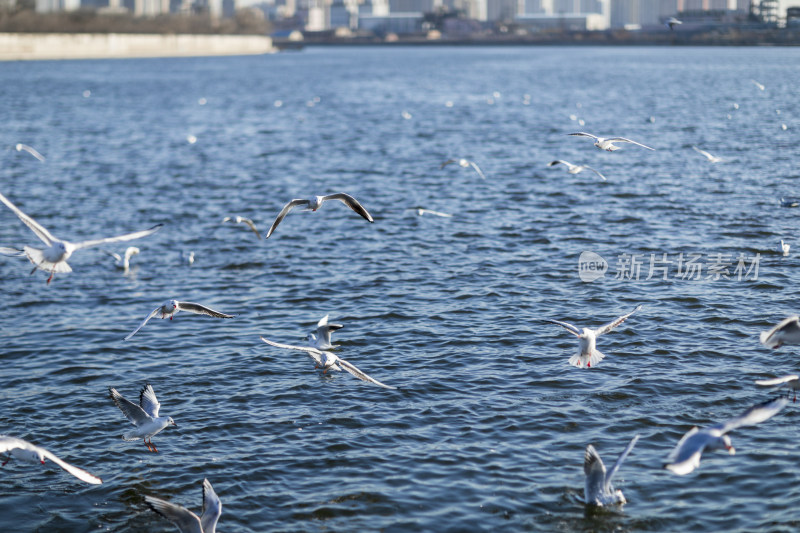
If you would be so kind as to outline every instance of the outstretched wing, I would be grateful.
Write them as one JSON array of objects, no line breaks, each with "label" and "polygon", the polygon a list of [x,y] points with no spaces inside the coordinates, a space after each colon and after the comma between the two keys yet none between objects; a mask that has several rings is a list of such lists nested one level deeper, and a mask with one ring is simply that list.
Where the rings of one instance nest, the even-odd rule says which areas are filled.
[{"label": "outstretched wing", "polygon": [[604,487],[607,491],[611,489],[611,481],[627,457],[634,447],[640,436],[637,433],[631,440],[623,451],[618,457],[614,465],[608,471],[605,477]]},{"label": "outstretched wing", "polygon": [[203,508],[200,520],[202,527],[203,533],[210,533],[215,531],[216,525],[222,513],[222,503],[208,480],[204,478],[203,485]]},{"label": "outstretched wing", "polygon": [[126,341],[133,337],[141,328],[145,326],[148,321],[156,315],[163,307],[159,306],[156,308],[144,318],[144,320],[137,326],[135,330],[128,335],[122,340]]},{"label": "outstretched wing", "polygon": [[165,518],[171,522],[178,528],[181,533],[203,533],[203,527],[200,519],[193,513],[184,507],[150,496],[145,496],[145,500],[152,510]]},{"label": "outstretched wing", "polygon": [[289,212],[295,207],[301,205],[308,205],[308,200],[302,199],[293,199],[288,203],[284,206],[269,229],[265,239],[268,239],[280,223]]},{"label": "outstretched wing", "polygon": [[43,162],[45,161],[45,157],[42,154],[32,147],[26,144],[18,143],[15,147],[17,151],[23,151],[23,150],[27,152],[40,161]]},{"label": "outstretched wing", "polygon": [[229,315],[212,309],[196,303],[188,302],[182,302],[178,302],[178,309],[192,313],[206,315],[218,318],[232,318],[236,315]]},{"label": "outstretched wing", "polygon": [[606,179],[604,175],[597,170],[587,165],[584,165],[584,169],[585,168],[593,172],[597,175],[603,180],[606,181]]},{"label": "outstretched wing", "polygon": [[442,169],[448,165],[452,163],[454,163],[457,161],[454,159],[448,159],[440,165],[440,169]]},{"label": "outstretched wing", "polygon": [[632,144],[637,145],[644,148],[655,151],[655,149],[651,147],[645,145],[629,139],[621,137],[612,137],[614,138],[607,139],[607,141],[614,142],[624,142]]},{"label": "outstretched wing", "polygon": [[670,453],[666,459],[663,467],[678,475],[685,475],[690,473],[698,466],[703,450],[711,438],[710,434],[706,431],[701,431],[695,426],[684,435]]},{"label": "outstretched wing", "polygon": [[245,223],[255,234],[260,241],[261,236],[253,221],[250,219],[242,217],[238,217],[241,221]]},{"label": "outstretched wing", "polygon": [[82,469],[74,466],[62,460],[46,449],[38,447],[38,449],[42,454],[45,457],[75,477],[85,482],[92,484],[102,484],[102,480],[98,477],[93,475]]},{"label": "outstretched wing", "polygon": [[158,417],[158,413],[160,408],[160,404],[156,397],[156,396],[152,387],[149,383],[140,391],[140,405],[143,411],[154,418]]},{"label": "outstretched wing", "polygon": [[110,397],[126,417],[132,423],[137,427],[148,422],[152,419],[141,407],[126,399],[113,388],[109,388]]},{"label": "outstretched wing", "polygon": [[585,487],[584,494],[586,504],[593,504],[603,492],[606,476],[606,469],[601,458],[593,445],[589,444],[586,449],[584,459]]},{"label": "outstretched wing", "polygon": [[354,376],[361,380],[378,385],[378,386],[389,389],[396,389],[396,387],[386,385],[371,377],[366,374],[350,363],[346,361],[339,358],[338,363],[347,371]]},{"label": "outstretched wing", "polygon": [[80,249],[94,246],[102,244],[129,241],[145,237],[151,235],[159,230],[164,224],[158,224],[149,229],[117,236],[115,237],[91,240],[73,243],[74,249]]},{"label": "outstretched wing", "polygon": [[307,347],[290,345],[283,344],[271,341],[267,339],[260,335],[261,340],[266,343],[272,346],[285,349],[290,349],[302,351],[306,352],[318,365],[324,365],[324,360],[323,353],[319,350],[315,348],[311,347]]},{"label": "outstretched wing", "polygon": [[760,333],[760,342],[770,348],[776,348],[783,344],[785,338],[792,344],[800,341],[800,316],[792,316],[783,320],[770,330]]},{"label": "outstretched wing", "polygon": [[596,136],[585,132],[576,132],[574,133],[570,133],[567,135],[574,136],[582,136],[591,138],[596,140],[596,142],[600,138]]},{"label": "outstretched wing", "polygon": [[709,428],[719,429],[723,434],[743,426],[750,426],[755,425],[767,420],[775,415],[783,409],[789,401],[789,398],[782,396],[777,398],[760,403],[751,407],[740,415],[722,423],[711,426]]},{"label": "outstretched wing", "polygon": [[634,310],[595,330],[595,335],[598,336],[609,332],[624,322],[629,317],[634,313],[642,308],[642,306],[640,303]]},{"label": "outstretched wing", "polygon": [[26,224],[37,236],[41,240],[49,247],[56,239],[47,230],[31,217],[24,213],[20,209],[4,196],[0,193],[0,201],[12,210],[24,224]]},{"label": "outstretched wing", "polygon": [[374,222],[373,218],[361,204],[353,197],[345,193],[334,193],[336,194],[327,195],[322,197],[322,201],[331,200],[339,200],[365,219],[370,222]]},{"label": "outstretched wing", "polygon": [[577,336],[581,336],[581,331],[575,326],[565,322],[550,319],[546,319],[543,321],[561,326],[566,329],[570,332]]},{"label": "outstretched wing", "polygon": [[477,172],[482,179],[486,179],[485,175],[476,163],[472,161],[468,162],[472,168]]},{"label": "outstretched wing", "polygon": [[762,380],[756,380],[755,383],[760,386],[769,386],[780,385],[785,383],[792,382],[800,380],[800,376],[796,375],[785,375],[777,378]]},{"label": "outstretched wing", "polygon": [[568,168],[572,166],[572,164],[566,161],[562,160],[555,160],[550,162],[547,166],[551,167],[560,164],[562,164],[568,167]]}]

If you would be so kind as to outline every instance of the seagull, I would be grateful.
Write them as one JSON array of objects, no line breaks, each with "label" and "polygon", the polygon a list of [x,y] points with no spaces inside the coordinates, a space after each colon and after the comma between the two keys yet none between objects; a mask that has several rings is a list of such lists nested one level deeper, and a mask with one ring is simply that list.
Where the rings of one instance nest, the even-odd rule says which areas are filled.
[{"label": "seagull", "polygon": [[655,150],[655,149],[623,137],[602,138],[585,132],[568,133],[571,136],[580,136],[589,137],[595,139],[594,147],[611,152],[621,149],[613,143],[620,142],[630,143],[650,150]]},{"label": "seagull", "polygon": [[29,153],[34,157],[40,161],[45,161],[45,157],[35,149],[30,146],[21,143],[17,143],[15,147],[17,151],[25,151]]},{"label": "seagull", "polygon": [[611,469],[607,472],[602,460],[593,445],[589,444],[586,449],[584,459],[584,469],[585,477],[584,497],[586,505],[595,505],[600,506],[627,503],[621,490],[615,490],[611,483],[613,478],[639,438],[638,433],[631,440],[623,451],[618,457]]},{"label": "seagull", "polygon": [[790,248],[790,244],[786,243],[781,239],[780,242],[782,254],[785,256],[789,255]]},{"label": "seagull", "polygon": [[787,199],[785,198],[781,198],[780,201],[781,206],[791,208],[800,206],[800,201],[796,198],[791,198]]},{"label": "seagull", "polygon": [[569,364],[579,368],[595,366],[606,356],[595,348],[596,344],[596,338],[611,331],[622,323],[634,313],[642,308],[642,305],[638,305],[634,310],[597,329],[584,328],[580,330],[575,326],[565,322],[547,319],[545,322],[556,324],[565,328],[579,338],[579,351],[568,360]]},{"label": "seagull", "polygon": [[573,174],[577,174],[584,170],[589,170],[593,172],[599,176],[602,180],[607,181],[604,175],[595,169],[587,165],[576,165],[566,161],[562,160],[555,160],[550,162],[547,166],[550,167],[560,164],[566,165],[568,173]]},{"label": "seagull", "polygon": [[164,225],[158,224],[150,229],[108,238],[104,238],[73,243],[65,240],[58,239],[31,217],[27,215],[0,193],[0,201],[8,207],[48,246],[44,250],[25,245],[24,250],[28,258],[35,266],[31,274],[40,269],[51,272],[47,281],[48,285],[56,272],[61,273],[73,271],[66,262],[74,252],[84,248],[110,243],[126,241],[142,238],[153,234]]},{"label": "seagull", "polygon": [[180,261],[185,263],[190,266],[195,262],[195,252],[193,251],[187,251],[183,252],[180,252]]},{"label": "seagull", "polygon": [[751,82],[762,91],[766,90],[765,89],[765,86],[754,79],[751,79]]},{"label": "seagull", "polygon": [[307,199],[294,199],[285,205],[278,215],[267,233],[266,238],[269,238],[282,220],[295,206],[306,205],[306,210],[315,211],[320,208],[325,201],[332,200],[339,200],[355,212],[371,223],[374,222],[373,218],[361,204],[353,197],[345,193],[336,193],[331,195],[321,196],[317,196]]},{"label": "seagull", "polygon": [[418,216],[422,216],[426,214],[442,217],[451,217],[454,215],[446,213],[428,209],[424,208],[412,208],[413,212],[414,210]]},{"label": "seagull", "polygon": [[702,429],[694,427],[684,435],[668,456],[663,466],[677,475],[685,475],[690,473],[699,466],[702,453],[706,449],[725,449],[733,456],[735,452],[730,439],[726,433],[743,426],[752,426],[767,420],[779,412],[788,402],[788,398],[780,397],[753,406],[740,415],[725,422],[716,424]]},{"label": "seagull", "polygon": [[452,163],[457,163],[460,167],[465,168],[472,167],[478,174],[482,179],[486,179],[484,174],[477,164],[473,161],[463,158],[458,159],[450,159],[444,162],[440,165],[440,169],[442,169],[448,165]]},{"label": "seagull", "polygon": [[682,24],[683,22],[674,17],[670,17],[665,23],[665,24],[670,30],[674,30],[674,26]]},{"label": "seagull", "polygon": [[0,453],[9,453],[8,458],[2,464],[4,467],[12,457],[31,462],[39,462],[45,465],[45,459],[48,459],[69,473],[82,481],[92,484],[101,484],[102,480],[86,471],[65,462],[46,449],[35,445],[22,439],[3,435],[0,435]]},{"label": "seagull", "polygon": [[760,386],[773,386],[777,385],[781,387],[786,387],[794,391],[794,402],[796,402],[796,398],[797,392],[800,388],[800,376],[792,374],[793,375],[787,375],[771,379],[761,380],[756,380],[755,383]]},{"label": "seagull", "polygon": [[722,161],[722,159],[709,153],[709,152],[699,149],[698,147],[693,145],[692,148],[697,152],[702,155],[711,163],[717,163],[721,161]]},{"label": "seagull", "polygon": [[122,438],[127,441],[143,438],[143,442],[151,452],[159,452],[152,442],[152,437],[170,425],[177,427],[172,417],[158,417],[160,405],[150,384],[146,384],[140,393],[140,400],[138,405],[126,399],[113,388],[109,388],[110,397],[130,422],[137,426],[137,429],[124,433]]},{"label": "seagull", "polygon": [[124,257],[114,252],[105,251],[106,255],[107,254],[115,259],[115,266],[120,269],[122,269],[126,274],[129,270],[130,266],[130,260],[131,256],[141,253],[138,247],[129,246],[124,253]]},{"label": "seagull", "polygon": [[238,216],[234,217],[225,217],[222,222],[224,223],[227,222],[232,221],[236,223],[243,223],[247,225],[255,234],[260,241],[261,235],[257,228],[252,220],[244,217]]},{"label": "seagull", "polygon": [[199,517],[184,507],[180,506],[152,496],[144,496],[145,500],[152,510],[172,522],[181,533],[215,533],[217,524],[222,512],[222,503],[208,480],[204,478],[203,485],[203,508],[201,516]]},{"label": "seagull", "polygon": [[364,381],[389,389],[396,389],[396,387],[386,385],[369,376],[350,363],[340,358],[332,352],[328,351],[319,350],[313,347],[296,346],[277,343],[269,340],[261,336],[262,341],[272,346],[280,348],[298,350],[306,352],[315,362],[315,369],[322,368],[324,375],[329,370],[341,371],[344,369],[357,378]]},{"label": "seagull", "polygon": [[783,320],[769,331],[765,331],[760,334],[760,339],[761,343],[770,348],[776,349],[785,344],[795,345],[800,343],[800,317],[796,316],[792,316]]},{"label": "seagull", "polygon": [[230,315],[222,313],[196,303],[186,302],[181,302],[173,299],[165,302],[149,313],[141,323],[137,326],[135,330],[123,339],[127,341],[132,337],[152,318],[160,314],[161,319],[169,318],[171,321],[173,316],[180,311],[185,311],[197,314],[207,315],[218,318],[232,318],[236,315]]},{"label": "seagull", "polygon": [[339,324],[329,324],[328,321],[329,315],[326,315],[318,321],[316,333],[310,333],[307,338],[311,346],[319,350],[330,350],[339,346],[331,344],[331,333],[336,330],[343,328],[343,325]]}]

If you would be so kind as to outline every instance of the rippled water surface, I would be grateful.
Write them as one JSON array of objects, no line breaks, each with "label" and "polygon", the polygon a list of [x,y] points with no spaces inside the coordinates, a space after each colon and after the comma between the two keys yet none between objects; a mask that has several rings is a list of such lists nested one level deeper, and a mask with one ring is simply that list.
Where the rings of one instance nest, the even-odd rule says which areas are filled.
[{"label": "rippled water surface", "polygon": [[[732,433],[736,456],[706,452],[699,470],[680,478],[660,466],[685,431],[726,419],[773,394],[752,384],[755,379],[799,371],[793,347],[770,351],[758,343],[758,333],[798,310],[799,210],[778,207],[781,196],[797,195],[800,49],[547,48],[317,49],[261,57],[0,63],[0,191],[62,239],[83,240],[165,224],[160,233],[133,243],[141,249],[129,276],[117,271],[101,249],[80,250],[49,286],[24,258],[0,257],[0,432],[25,438],[104,478],[101,486],[87,486],[58,469],[13,461],[0,470],[0,528],[4,531],[171,531],[172,526],[145,506],[143,495],[156,495],[200,512],[202,478],[209,478],[224,504],[219,531],[796,531],[800,524],[800,454],[796,403],[760,426]],[[268,346],[258,336],[299,345],[324,314],[345,327],[335,334],[339,355],[397,390],[380,389],[342,373],[322,375],[305,355]],[[608,465],[637,432],[642,437],[615,480],[629,504],[589,513],[583,505],[583,449],[592,442]],[[132,428],[108,397],[108,386],[133,399],[148,381],[177,425],[154,437],[159,454],[119,437]],[[291,212],[269,240],[259,240],[242,225],[222,224],[223,216],[249,216],[264,233],[286,200],[339,191],[358,197],[376,220],[371,225],[340,204],[326,204],[316,213]],[[578,347],[574,337],[545,318],[596,328],[642,303],[643,309],[597,344],[607,356],[595,369],[577,369],[566,362]],[[181,313],[172,321],[153,320],[128,343],[122,340],[156,305],[172,296],[238,315],[229,321]],[[19,247],[39,242],[11,211],[0,205],[0,245]],[[596,150],[589,139],[565,135],[579,130],[639,140],[657,151],[626,145],[616,154]],[[579,278],[578,259],[582,251],[596,252],[609,263],[604,277],[588,283]],[[680,278],[678,260],[699,253],[703,279]],[[609,179],[548,166],[553,159],[589,164]],[[728,259],[727,278],[706,277],[717,253]],[[440,163],[463,156],[481,165],[486,181],[471,169]],[[48,158],[43,163],[13,148],[18,141],[33,146]],[[735,272],[740,255],[749,268],[758,257],[758,275]],[[713,165],[691,149],[694,144],[724,159]],[[631,254],[641,265],[638,277],[625,265]],[[780,238],[793,245],[788,257],[778,253]],[[454,216],[416,215],[419,206]],[[197,259],[190,267],[180,256],[191,250]]]}]

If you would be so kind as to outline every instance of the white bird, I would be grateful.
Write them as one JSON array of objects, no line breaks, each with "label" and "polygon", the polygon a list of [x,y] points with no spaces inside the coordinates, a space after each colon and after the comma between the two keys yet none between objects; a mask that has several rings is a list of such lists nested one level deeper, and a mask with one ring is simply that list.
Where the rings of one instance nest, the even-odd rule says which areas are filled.
[{"label": "white bird", "polygon": [[771,379],[760,380],[756,380],[755,384],[766,387],[771,386],[779,386],[779,388],[785,387],[794,391],[794,401],[796,402],[797,391],[800,390],[800,376],[792,374],[793,375],[787,375]]},{"label": "white bird", "polygon": [[181,302],[174,299],[170,299],[162,304],[149,313],[141,323],[137,326],[135,330],[123,339],[127,341],[132,337],[152,318],[160,314],[161,319],[169,318],[171,321],[173,316],[180,311],[184,311],[219,318],[232,318],[236,315],[230,315],[217,311],[196,303],[186,302]]},{"label": "white bird", "polygon": [[396,389],[396,387],[386,385],[366,374],[350,363],[340,358],[334,353],[329,351],[319,350],[313,347],[306,347],[282,344],[271,341],[261,336],[261,340],[268,344],[279,348],[297,350],[306,352],[315,362],[315,369],[321,368],[324,375],[329,370],[341,371],[344,369],[357,378],[364,381],[389,389]]},{"label": "white bird", "polygon": [[122,269],[126,273],[128,273],[130,268],[130,258],[134,255],[140,254],[140,250],[138,247],[130,246],[124,251],[124,256],[120,256],[120,255],[114,252],[105,251],[107,254],[115,259],[115,267]]},{"label": "white bird", "polygon": [[414,208],[413,211],[415,211],[418,216],[422,216],[426,214],[442,217],[451,217],[454,215],[446,213],[428,209],[424,208]]},{"label": "white bird", "polygon": [[17,143],[15,147],[17,151],[25,151],[27,152],[40,161],[45,161],[45,157],[35,149],[30,146],[21,143]]},{"label": "white bird", "polygon": [[666,26],[671,30],[673,30],[675,25],[679,25],[683,23],[682,21],[674,17],[670,17],[665,23]]},{"label": "white bird", "polygon": [[203,485],[203,502],[202,513],[199,517],[184,507],[180,506],[152,496],[144,496],[145,500],[152,510],[172,522],[181,533],[215,533],[217,524],[222,512],[222,503],[208,480],[204,478]]},{"label": "white bird", "polygon": [[485,175],[477,164],[473,161],[463,158],[458,159],[450,159],[444,162],[440,165],[440,169],[442,169],[448,165],[452,163],[457,163],[460,167],[465,168],[472,167],[482,179],[486,179]]},{"label": "white bird", "polygon": [[236,223],[243,223],[247,225],[255,234],[260,241],[261,235],[257,228],[252,220],[244,217],[238,216],[234,217],[225,217],[222,222],[224,223],[227,222],[232,221]]},{"label": "white bird", "polygon": [[294,207],[304,205],[306,206],[305,211],[317,211],[325,201],[332,200],[339,200],[355,212],[371,223],[374,222],[373,218],[361,204],[353,197],[345,193],[336,193],[331,195],[321,196],[317,196],[307,199],[293,199],[283,207],[267,233],[266,238],[269,238],[282,220]]},{"label": "white bird", "polygon": [[655,150],[655,149],[632,140],[621,137],[604,138],[583,132],[569,133],[570,136],[583,136],[595,139],[594,147],[611,152],[621,149],[613,143],[617,142],[623,142],[632,144],[651,150]]},{"label": "white bird", "polygon": [[573,325],[561,321],[546,319],[545,322],[560,325],[579,338],[579,351],[568,360],[569,364],[579,368],[595,366],[606,356],[596,349],[596,338],[611,331],[622,323],[634,313],[642,308],[642,305],[638,305],[634,310],[597,329],[584,328],[581,330]]},{"label": "white bird", "polygon": [[751,79],[751,82],[762,91],[766,90],[765,89],[765,86],[754,79]]},{"label": "white bird", "polygon": [[730,455],[736,454],[731,441],[726,433],[743,426],[752,426],[767,420],[779,412],[788,402],[788,398],[780,397],[753,406],[740,415],[725,422],[717,424],[701,429],[694,427],[684,435],[668,456],[663,466],[677,475],[686,475],[699,467],[701,455],[705,449],[726,449]]},{"label": "white bird", "polygon": [[177,427],[172,417],[158,417],[160,405],[150,384],[146,384],[140,392],[140,400],[138,405],[126,399],[113,388],[109,388],[110,397],[130,422],[137,428],[123,434],[122,438],[127,441],[143,438],[143,442],[151,452],[159,452],[152,442],[152,437],[170,425]]},{"label": "white bird", "polygon": [[186,251],[184,252],[180,252],[180,258],[181,262],[184,262],[190,266],[195,262],[195,252],[193,251]]},{"label": "white bird", "polygon": [[8,458],[2,464],[4,467],[12,457],[18,459],[30,462],[38,462],[45,465],[45,459],[48,459],[69,473],[82,481],[92,484],[101,484],[102,480],[86,471],[65,462],[46,449],[35,445],[22,439],[3,435],[0,435],[0,453],[9,453]]},{"label": "white bird", "polygon": [[571,163],[564,160],[555,160],[548,163],[548,167],[551,167],[560,164],[566,165],[568,173],[573,174],[577,174],[584,170],[589,170],[593,172],[599,176],[602,180],[607,181],[604,175],[595,169],[587,165],[576,165]]},{"label": "white bird", "polygon": [[631,440],[623,451],[618,457],[611,469],[607,471],[603,462],[593,445],[589,444],[585,450],[584,463],[585,482],[584,493],[584,500],[587,505],[595,505],[600,506],[627,503],[621,490],[615,490],[612,484],[612,480],[622,464],[635,445],[639,437],[638,433]]},{"label": "white bird", "polygon": [[339,346],[331,344],[331,333],[344,327],[340,324],[329,324],[328,321],[329,315],[326,315],[318,321],[316,333],[310,333],[307,338],[311,346],[319,350],[330,350]]},{"label": "white bird", "polygon": [[702,155],[711,163],[717,163],[723,160],[719,157],[715,156],[706,151],[700,149],[696,146],[693,145],[692,148],[697,152]]},{"label": "white bird", "polygon": [[784,256],[790,255],[789,254],[790,248],[790,244],[786,243],[785,243],[781,238],[780,243],[781,250]]},{"label": "white bird", "polygon": [[781,198],[780,201],[781,206],[791,208],[800,206],[800,201],[796,198]]},{"label": "white bird", "polygon": [[159,224],[147,230],[140,231],[109,238],[104,238],[73,243],[65,240],[58,239],[31,217],[27,215],[0,193],[0,201],[12,210],[20,219],[26,225],[48,246],[44,250],[25,245],[24,250],[28,258],[35,266],[32,273],[39,269],[51,272],[47,281],[48,285],[56,272],[61,273],[73,271],[67,261],[75,251],[86,248],[103,244],[133,240],[151,235],[160,229],[164,224]]},{"label": "white bird", "polygon": [[760,342],[770,348],[775,349],[780,347],[785,344],[795,345],[800,344],[800,317],[796,316],[792,316],[783,320],[770,330],[760,333]]}]

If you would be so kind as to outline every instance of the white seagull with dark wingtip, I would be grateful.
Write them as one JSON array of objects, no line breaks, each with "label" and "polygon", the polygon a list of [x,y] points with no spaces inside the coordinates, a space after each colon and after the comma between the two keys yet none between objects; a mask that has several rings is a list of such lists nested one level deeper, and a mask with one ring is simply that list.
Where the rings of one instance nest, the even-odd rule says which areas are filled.
[{"label": "white seagull with dark wingtip", "polygon": [[115,259],[115,263],[114,264],[117,268],[121,269],[126,273],[128,273],[130,268],[130,258],[134,255],[141,253],[138,247],[131,246],[125,249],[124,256],[121,256],[117,253],[103,250],[104,252]]},{"label": "white seagull with dark wingtip", "polygon": [[140,401],[138,405],[126,399],[112,387],[109,389],[110,397],[130,422],[134,424],[137,428],[123,434],[122,439],[128,441],[143,438],[143,442],[151,452],[159,452],[152,442],[152,437],[170,425],[178,427],[171,417],[158,417],[160,405],[150,384],[146,384],[140,392]]},{"label": "white seagull with dark wingtip", "polygon": [[257,228],[252,220],[244,217],[238,216],[234,217],[227,217],[223,218],[223,223],[228,222],[242,223],[246,224],[257,237],[260,241],[261,235]]},{"label": "white seagull with dark wingtip", "polygon": [[18,143],[15,147],[17,151],[25,151],[27,152],[40,161],[45,161],[45,157],[35,149],[30,146],[26,145],[27,144]]},{"label": "white seagull with dark wingtip", "polygon": [[3,435],[0,435],[0,453],[8,453],[9,457],[2,464],[4,467],[12,457],[18,459],[30,462],[38,462],[44,465],[47,458],[70,474],[82,481],[92,484],[101,484],[102,480],[86,471],[65,462],[46,449],[35,445],[22,439]]},{"label": "white seagull with dark wingtip", "polygon": [[770,348],[775,349],[780,347],[785,344],[794,345],[800,344],[800,317],[795,315],[787,318],[783,320],[770,330],[760,333],[760,342]]},{"label": "white seagull with dark wingtip", "polygon": [[465,168],[472,167],[476,172],[482,179],[486,179],[485,175],[477,164],[473,161],[463,158],[458,159],[450,159],[444,162],[440,165],[440,169],[444,168],[448,165],[452,163],[457,163],[460,167]]},{"label": "white seagull with dark wingtip", "polygon": [[44,250],[25,245],[24,250],[28,258],[35,266],[32,273],[39,269],[50,272],[47,282],[49,284],[55,273],[63,273],[72,271],[67,261],[75,251],[85,248],[111,243],[128,241],[145,237],[154,234],[164,224],[159,224],[147,230],[140,231],[109,238],[105,238],[73,243],[65,240],[58,239],[31,217],[24,213],[4,196],[0,193],[0,201],[12,210],[20,219],[26,225],[48,246]]},{"label": "white seagull with dark wingtip", "polygon": [[684,22],[674,17],[670,17],[666,22],[665,20],[665,24],[670,30],[674,30],[674,26],[679,25],[680,25]]},{"label": "white seagull with dark wingtip", "polygon": [[591,329],[587,328],[579,329],[575,326],[565,322],[554,320],[546,319],[545,322],[556,324],[561,326],[579,338],[579,351],[568,360],[569,364],[579,368],[595,366],[606,356],[596,349],[596,338],[611,331],[622,323],[634,313],[642,308],[642,305],[638,305],[634,310],[597,329]]},{"label": "white seagull with dark wingtip", "polygon": [[367,210],[353,197],[345,193],[336,193],[331,195],[321,196],[317,196],[307,199],[294,199],[285,205],[278,215],[267,233],[266,238],[269,238],[279,224],[284,218],[294,207],[301,206],[306,206],[305,211],[317,211],[325,201],[332,200],[336,200],[340,201],[368,221],[372,223],[374,220]]},{"label": "white seagull with dark wingtip", "polygon": [[585,480],[584,495],[586,505],[595,505],[600,506],[627,503],[621,490],[615,490],[612,484],[612,479],[637,442],[640,435],[636,434],[617,459],[611,469],[607,471],[603,462],[593,445],[589,444],[585,450],[584,465]]},{"label": "white seagull with dark wingtip", "polygon": [[651,150],[655,150],[655,149],[645,145],[629,139],[621,137],[604,138],[596,136],[595,135],[583,132],[577,132],[575,133],[569,133],[570,136],[582,136],[591,138],[595,140],[594,146],[600,149],[612,152],[620,149],[621,147],[615,145],[614,143],[619,142],[629,143]]},{"label": "white seagull with dark wingtip", "polygon": [[786,375],[779,377],[770,379],[756,380],[755,384],[766,387],[772,386],[776,386],[779,388],[788,388],[794,391],[794,401],[796,402],[797,391],[800,390],[800,376],[792,374],[790,375]]},{"label": "white seagull with dark wingtip", "polygon": [[320,319],[317,325],[316,333],[310,333],[307,338],[311,346],[320,350],[330,350],[339,346],[331,344],[331,333],[344,327],[340,324],[329,324],[328,321],[329,315],[325,315],[322,319]]},{"label": "white seagull with dark wingtip", "polygon": [[222,503],[208,480],[204,478],[203,485],[203,502],[202,513],[200,517],[186,508],[149,495],[144,497],[146,502],[152,510],[167,519],[175,525],[181,533],[215,533],[217,524],[222,512]]},{"label": "white seagull with dark wingtip", "polygon": [[550,167],[560,164],[566,165],[568,173],[573,174],[577,174],[584,170],[589,170],[593,172],[599,176],[602,180],[607,181],[604,175],[595,169],[587,165],[576,165],[566,161],[562,160],[555,160],[547,164],[549,168]]},{"label": "white seagull with dark wingtip", "polygon": [[173,316],[180,311],[184,311],[196,314],[206,315],[217,318],[232,318],[236,315],[230,315],[217,311],[196,303],[188,302],[183,302],[172,299],[167,301],[150,312],[141,323],[137,326],[135,330],[125,337],[124,340],[128,340],[136,334],[149,320],[158,315],[163,319],[168,318],[172,320]]},{"label": "white seagull with dark wingtip", "polygon": [[702,453],[706,449],[726,449],[730,455],[735,455],[735,450],[727,433],[743,426],[752,426],[767,420],[777,414],[788,402],[788,398],[780,397],[753,406],[740,415],[725,422],[717,424],[701,429],[694,427],[684,435],[668,456],[663,467],[678,475],[685,475],[690,473],[699,466]]},{"label": "white seagull with dark wingtip", "polygon": [[698,148],[698,147],[693,145],[692,148],[697,152],[702,155],[711,163],[717,163],[721,161],[722,161],[722,159],[708,152]]}]

